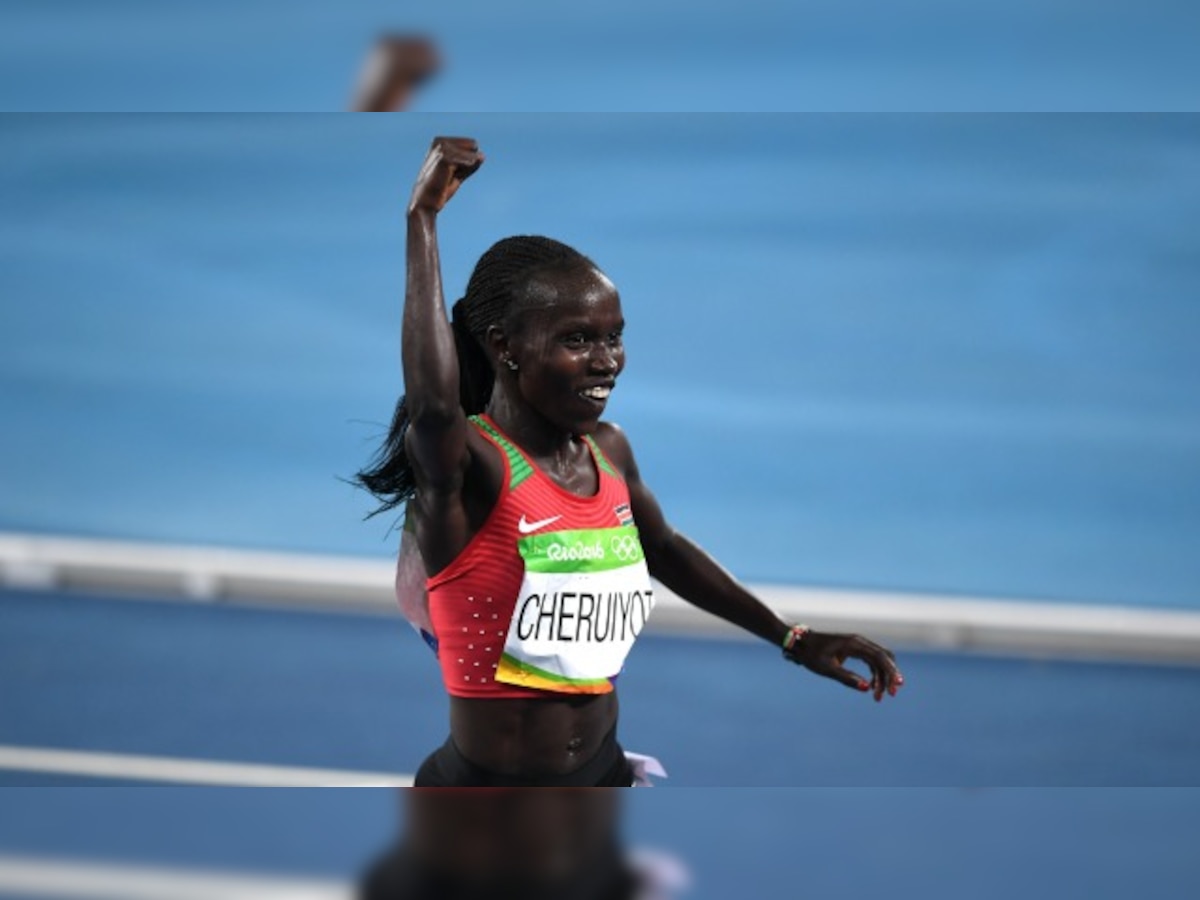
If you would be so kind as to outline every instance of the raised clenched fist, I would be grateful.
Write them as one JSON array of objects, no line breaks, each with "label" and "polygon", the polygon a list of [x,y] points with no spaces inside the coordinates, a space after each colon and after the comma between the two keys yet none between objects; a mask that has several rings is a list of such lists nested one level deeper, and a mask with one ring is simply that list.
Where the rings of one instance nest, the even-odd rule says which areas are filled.
[{"label": "raised clenched fist", "polygon": [[449,201],[462,183],[482,165],[484,158],[475,139],[454,137],[436,137],[433,141],[416,181],[408,209],[410,214],[419,210],[439,213]]}]

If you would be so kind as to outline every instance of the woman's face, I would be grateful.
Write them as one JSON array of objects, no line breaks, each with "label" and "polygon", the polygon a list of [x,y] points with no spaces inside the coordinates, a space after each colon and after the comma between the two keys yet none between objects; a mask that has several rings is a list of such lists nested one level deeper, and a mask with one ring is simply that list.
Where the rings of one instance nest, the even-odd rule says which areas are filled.
[{"label": "woman's face", "polygon": [[618,293],[612,283],[598,270],[589,267],[540,275],[526,287],[508,344],[509,356],[517,363],[516,378],[521,398],[547,419],[571,433],[588,433],[594,430],[605,409],[609,395],[626,363],[622,337],[624,322]]}]

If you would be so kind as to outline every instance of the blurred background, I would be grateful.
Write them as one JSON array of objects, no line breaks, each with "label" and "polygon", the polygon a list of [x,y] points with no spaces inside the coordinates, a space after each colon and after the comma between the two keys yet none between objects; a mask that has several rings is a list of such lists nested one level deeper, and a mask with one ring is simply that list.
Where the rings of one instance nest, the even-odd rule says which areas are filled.
[{"label": "blurred background", "polygon": [[[828,3],[609,7],[485,4],[397,13],[392,4],[220,3],[194,13],[143,2],[7,4],[0,36],[0,786],[0,894],[7,896],[337,896],[405,824],[392,792],[233,792],[230,785],[401,784],[446,733],[446,707],[434,660],[395,612],[389,586],[397,534],[345,480],[371,456],[398,394],[404,203],[432,135],[471,134],[489,158],[440,221],[447,300],[460,296],[474,260],[498,237],[547,233],[591,255],[620,288],[628,323],[629,366],[610,405],[671,519],[790,618],[867,633],[897,648],[909,686],[878,707],[666,601],[623,675],[622,743],[663,759],[673,790],[631,796],[624,820],[633,850],[664,848],[659,869],[691,871],[695,897],[749,896],[799,884],[844,890],[848,865],[862,889],[1009,897],[1012,892],[1187,896],[1200,752],[1194,709],[1200,654],[1200,379],[1199,120],[1162,111],[1195,108],[1195,8],[1182,4],[982,3],[967,11],[933,0],[869,10]],[[391,25],[435,36],[445,66],[398,117],[231,115],[229,111],[345,109],[372,41]],[[535,110],[872,110],[864,115],[534,114]],[[1149,110],[1141,115],[895,115],[887,110]],[[24,114],[34,110],[109,110],[112,115]]]},{"label": "blurred background", "polygon": [[[626,860],[653,888],[635,896],[640,900],[762,898],[793,890],[884,892],[896,897],[975,897],[999,900],[1015,895],[1120,898],[1151,886],[1157,897],[1187,899],[1194,876],[1194,830],[1179,826],[1195,812],[1197,791],[1177,789],[772,789],[681,788],[623,793],[617,835]],[[391,848],[396,836],[413,832],[403,800],[386,791],[273,791],[109,788],[104,790],[5,790],[10,803],[0,810],[0,891],[5,897],[250,898],[273,900],[349,900],[360,874]],[[583,900],[585,894],[567,891],[560,900]],[[64,852],[90,860],[62,862]],[[53,868],[42,854],[53,847]]]},{"label": "blurred background", "polygon": [[413,106],[427,111],[1114,111],[1195,109],[1200,62],[1194,52],[1200,9],[1187,0],[1016,0],[905,0],[886,4],[819,0],[671,0],[565,4],[549,0],[501,4],[479,0],[419,4],[377,0],[212,0],[200,9],[146,0],[6,0],[0,32],[0,109],[15,111],[326,111],[345,109],[362,58],[381,28],[433,34],[444,52],[446,69]]},{"label": "blurred background", "polygon": [[263,549],[389,557],[396,541],[388,520],[361,521],[372,504],[344,482],[372,454],[398,394],[404,203],[432,134],[477,136],[489,161],[441,220],[447,300],[460,296],[474,261],[496,238],[515,233],[551,234],[591,255],[620,288],[628,319],[629,364],[609,411],[628,430],[646,478],[675,522],[747,580],[1195,609],[1198,577],[1200,260],[1194,236],[1200,208],[1200,126],[1193,116],[537,116],[6,116],[3,122],[2,364],[5,486],[0,528]]}]

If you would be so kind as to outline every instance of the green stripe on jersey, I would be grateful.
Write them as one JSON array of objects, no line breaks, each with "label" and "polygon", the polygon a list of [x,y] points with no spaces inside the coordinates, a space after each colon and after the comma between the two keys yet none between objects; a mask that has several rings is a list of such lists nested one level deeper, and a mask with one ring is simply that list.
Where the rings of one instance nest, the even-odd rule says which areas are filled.
[{"label": "green stripe on jersey", "polygon": [[506,455],[511,473],[509,487],[509,491],[513,490],[531,475],[533,471],[530,463],[520,451],[479,414],[469,417],[470,421],[474,423],[496,441]]},{"label": "green stripe on jersey", "polygon": [[597,460],[600,468],[612,476],[620,479],[621,477],[614,468],[591,435],[585,435],[584,438],[592,449]]},{"label": "green stripe on jersey", "polygon": [[644,560],[644,554],[638,538],[637,528],[631,525],[612,528],[572,530],[551,532],[518,538],[518,550],[525,561],[526,572],[563,573],[599,572],[626,567]]}]

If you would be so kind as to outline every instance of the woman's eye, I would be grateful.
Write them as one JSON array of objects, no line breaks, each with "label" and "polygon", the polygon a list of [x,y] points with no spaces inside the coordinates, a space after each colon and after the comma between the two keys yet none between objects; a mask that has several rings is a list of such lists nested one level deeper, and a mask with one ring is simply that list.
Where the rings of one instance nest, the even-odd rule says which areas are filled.
[{"label": "woman's eye", "polygon": [[586,337],[581,334],[573,334],[565,337],[563,342],[569,346],[576,347],[580,347],[587,343]]},{"label": "woman's eye", "polygon": [[623,338],[622,333],[616,332],[609,335],[608,340],[609,346],[617,347],[621,346]]}]

